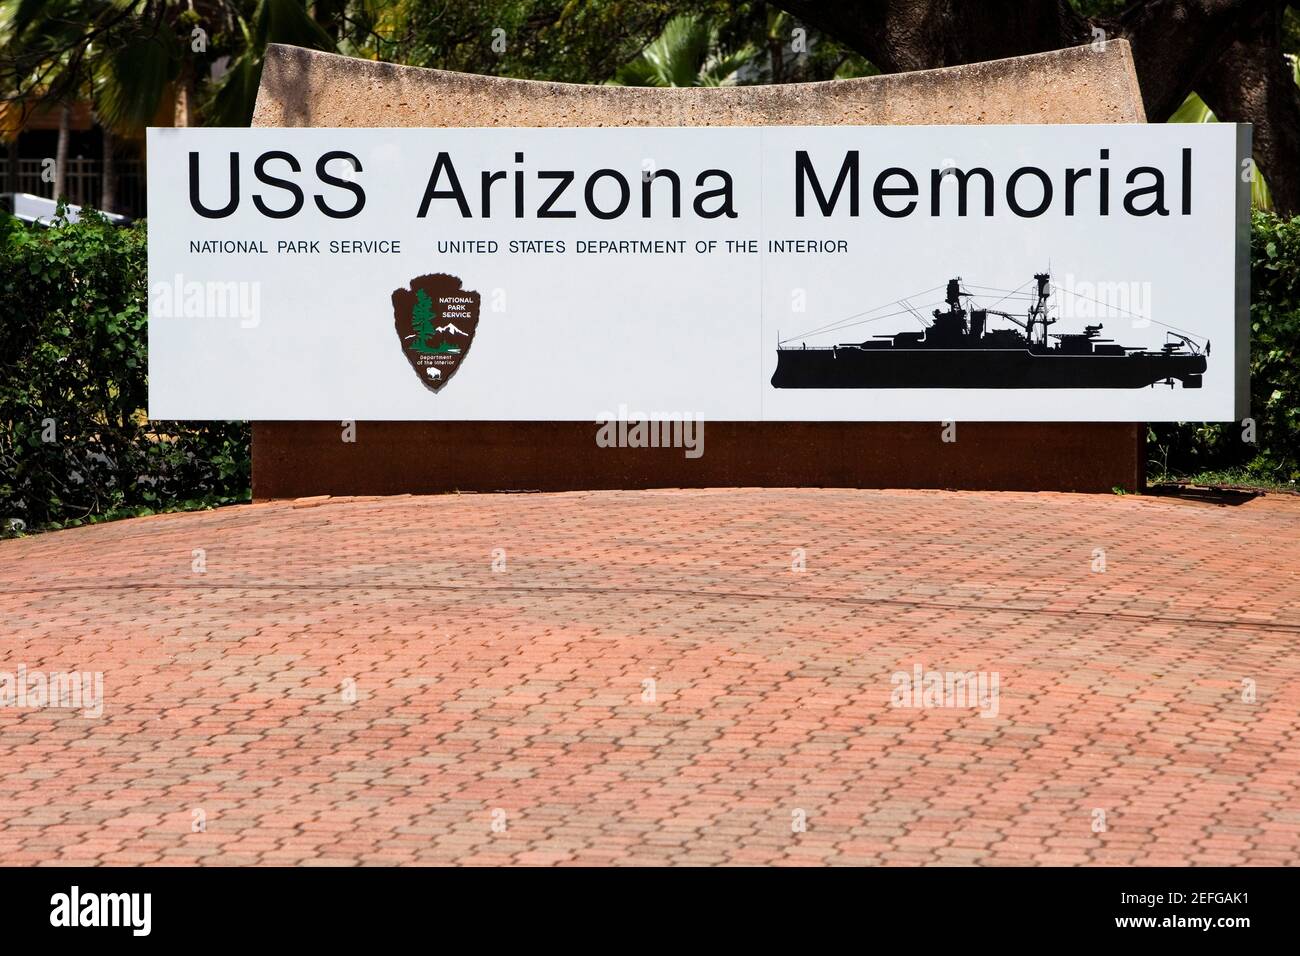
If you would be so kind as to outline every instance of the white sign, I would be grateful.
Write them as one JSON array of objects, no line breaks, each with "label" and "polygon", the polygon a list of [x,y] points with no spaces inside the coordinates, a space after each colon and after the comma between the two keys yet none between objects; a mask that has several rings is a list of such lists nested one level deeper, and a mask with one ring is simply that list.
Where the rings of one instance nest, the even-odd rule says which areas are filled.
[{"label": "white sign", "polygon": [[1168,125],[519,129],[150,129],[149,134],[150,417],[161,419],[348,420],[606,420],[613,417],[727,420],[1199,421],[1240,419],[1246,412],[1249,129],[1225,124]]}]

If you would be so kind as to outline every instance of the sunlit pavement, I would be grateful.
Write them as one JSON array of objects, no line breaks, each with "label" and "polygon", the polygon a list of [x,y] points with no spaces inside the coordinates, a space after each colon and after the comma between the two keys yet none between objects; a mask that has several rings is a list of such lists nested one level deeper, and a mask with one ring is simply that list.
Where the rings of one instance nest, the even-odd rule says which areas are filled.
[{"label": "sunlit pavement", "polygon": [[[0,857],[5,864],[107,863],[1264,864],[1300,863],[1300,499],[1273,495],[1230,506],[1149,497],[810,490],[722,490],[308,500],[145,518],[0,543],[0,675],[103,672],[102,715],[10,702],[0,709]],[[984,698],[901,697],[917,670],[978,675]]]}]

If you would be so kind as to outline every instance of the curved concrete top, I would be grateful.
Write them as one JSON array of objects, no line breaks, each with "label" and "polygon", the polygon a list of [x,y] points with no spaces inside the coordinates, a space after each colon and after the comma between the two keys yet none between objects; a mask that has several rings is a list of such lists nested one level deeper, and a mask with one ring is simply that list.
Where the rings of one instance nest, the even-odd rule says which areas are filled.
[{"label": "curved concrete top", "polygon": [[1109,40],[1101,47],[1088,46],[937,70],[815,83],[707,88],[640,88],[552,83],[405,67],[274,44],[268,47],[252,125],[275,127],[481,127],[820,125],[1007,124],[1145,122],[1145,117],[1129,45],[1123,40]]}]

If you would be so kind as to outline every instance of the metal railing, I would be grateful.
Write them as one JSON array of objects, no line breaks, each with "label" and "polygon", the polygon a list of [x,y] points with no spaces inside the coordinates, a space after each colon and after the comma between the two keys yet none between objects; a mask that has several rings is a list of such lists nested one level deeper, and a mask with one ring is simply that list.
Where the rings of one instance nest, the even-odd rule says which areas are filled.
[{"label": "metal railing", "polygon": [[[69,203],[102,209],[103,165],[99,159],[75,158],[66,161],[64,192]],[[145,215],[145,165],[140,159],[119,159],[114,162],[117,182],[114,208],[105,211],[124,213],[136,218]],[[52,161],[40,158],[19,158],[18,163],[18,191],[55,199],[52,168]],[[0,192],[7,191],[9,182],[8,160],[0,153]]]}]

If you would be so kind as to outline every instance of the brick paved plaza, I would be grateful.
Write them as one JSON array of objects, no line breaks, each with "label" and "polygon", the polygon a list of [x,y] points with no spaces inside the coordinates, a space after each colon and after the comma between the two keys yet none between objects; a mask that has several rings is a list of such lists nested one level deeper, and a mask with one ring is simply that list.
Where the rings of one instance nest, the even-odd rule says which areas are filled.
[{"label": "brick paved plaza", "polygon": [[[0,543],[0,672],[103,672],[102,715],[32,706],[0,708],[0,863],[31,863],[1124,864],[1297,864],[1300,856],[1300,497],[1265,496],[1232,506],[1160,497],[811,490],[720,490],[304,500],[131,520]],[[997,706],[891,707],[896,675],[917,669],[997,675]]]}]

